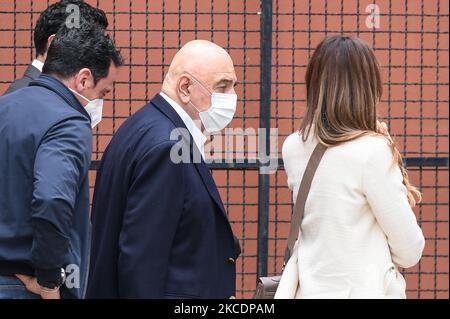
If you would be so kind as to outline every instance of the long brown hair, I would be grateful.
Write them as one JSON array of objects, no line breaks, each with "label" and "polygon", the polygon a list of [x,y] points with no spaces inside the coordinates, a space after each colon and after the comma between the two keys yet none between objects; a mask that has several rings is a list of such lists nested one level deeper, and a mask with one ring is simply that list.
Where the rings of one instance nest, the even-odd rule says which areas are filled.
[{"label": "long brown hair", "polygon": [[377,105],[381,100],[383,89],[380,67],[373,50],[362,39],[338,35],[328,37],[318,45],[309,63],[306,74],[307,102],[307,114],[300,128],[303,140],[307,140],[312,130],[319,142],[329,147],[338,145],[345,142],[351,141],[363,136],[379,136],[385,138],[390,145],[393,155],[393,161],[399,166],[403,176],[403,181],[407,189],[409,204],[413,207],[416,203],[421,201],[421,193],[410,183],[407,171],[404,166],[401,154],[392,139],[377,132]]}]

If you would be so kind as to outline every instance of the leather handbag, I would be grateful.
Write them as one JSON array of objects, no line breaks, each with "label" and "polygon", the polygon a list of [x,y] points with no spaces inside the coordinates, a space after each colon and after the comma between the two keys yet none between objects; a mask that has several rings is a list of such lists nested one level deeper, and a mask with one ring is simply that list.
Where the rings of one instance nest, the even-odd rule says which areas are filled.
[{"label": "leather handbag", "polygon": [[[296,202],[294,206],[293,213],[291,220],[290,229],[284,258],[283,271],[292,254],[295,243],[299,235],[301,223],[303,218],[306,201],[308,196],[315,173],[326,150],[325,146],[319,143],[317,144],[311,156],[308,163],[299,188]],[[282,276],[272,276],[270,277],[260,277],[258,280],[254,299],[273,299],[274,297]]]}]

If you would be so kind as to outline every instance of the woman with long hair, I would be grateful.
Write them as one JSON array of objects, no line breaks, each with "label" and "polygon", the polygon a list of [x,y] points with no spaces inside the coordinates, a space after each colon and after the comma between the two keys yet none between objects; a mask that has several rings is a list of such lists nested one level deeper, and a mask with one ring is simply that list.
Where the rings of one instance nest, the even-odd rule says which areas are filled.
[{"label": "woman with long hair", "polygon": [[400,154],[392,138],[383,129],[377,118],[377,107],[381,99],[383,86],[380,67],[372,49],[361,39],[337,35],[326,38],[315,50],[306,72],[307,112],[299,131],[289,136],[283,146],[283,157],[289,185],[295,200],[306,165],[317,143],[323,144],[327,149],[316,171],[307,200],[300,234],[277,291],[276,298],[406,298],[406,284],[397,267],[407,268],[416,265],[420,260],[425,242],[424,237],[412,209],[421,199],[421,194],[410,182]]}]

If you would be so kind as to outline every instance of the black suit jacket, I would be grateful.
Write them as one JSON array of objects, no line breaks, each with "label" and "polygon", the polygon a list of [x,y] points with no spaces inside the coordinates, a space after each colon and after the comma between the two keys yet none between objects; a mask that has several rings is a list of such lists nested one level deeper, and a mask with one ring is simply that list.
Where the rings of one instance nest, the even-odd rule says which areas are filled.
[{"label": "black suit jacket", "polygon": [[90,269],[87,298],[228,298],[234,295],[236,276],[235,261],[239,253],[227,215],[211,173],[198,153],[200,161],[196,163],[175,163],[172,158],[178,140],[171,140],[171,133],[183,128],[189,141],[178,144],[187,146],[187,153],[199,152],[179,115],[159,94],[153,100],[125,122],[114,136],[104,155],[97,174],[92,211],[93,234]]},{"label": "black suit jacket", "polygon": [[22,78],[16,79],[9,87],[4,94],[5,95],[13,92],[20,89],[28,86],[32,81],[37,79],[40,75],[41,74],[40,70],[39,70],[31,64],[30,64],[26,70]]}]

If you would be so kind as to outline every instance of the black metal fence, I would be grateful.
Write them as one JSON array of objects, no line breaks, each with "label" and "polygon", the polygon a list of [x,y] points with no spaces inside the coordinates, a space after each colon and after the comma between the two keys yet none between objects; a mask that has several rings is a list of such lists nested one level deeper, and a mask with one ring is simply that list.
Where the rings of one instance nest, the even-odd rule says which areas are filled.
[{"label": "black metal fence", "polygon": [[[108,14],[110,29],[127,60],[126,69],[115,86],[111,98],[105,102],[104,120],[95,131],[94,154],[91,177],[93,187],[95,180],[95,169],[109,140],[124,120],[145,104],[157,92],[173,55],[187,41],[197,38],[212,40],[227,49],[233,57],[239,81],[239,109],[232,126],[236,128],[279,128],[279,147],[287,135],[296,130],[305,111],[304,75],[308,59],[316,45],[326,34],[343,33],[360,36],[373,46],[384,69],[385,93],[380,110],[402,150],[413,181],[424,192],[424,201],[415,211],[427,238],[425,253],[419,265],[405,272],[409,296],[415,298],[448,298],[448,228],[449,224],[448,197],[448,122],[449,118],[448,81],[448,2],[443,0],[395,0],[375,1],[351,0],[260,0],[93,0],[88,2],[103,9]],[[257,276],[280,272],[292,206],[292,200],[280,159],[278,172],[270,175],[258,173],[267,166],[265,151],[255,163],[247,159],[258,156],[258,149],[247,146],[231,162],[210,164],[235,231],[243,245],[243,255],[238,264],[238,297],[252,297]],[[4,91],[13,79],[19,77],[34,55],[32,47],[32,30],[41,11],[54,1],[2,0],[0,4],[1,33],[0,44],[0,90]],[[261,142],[275,144],[268,136],[257,135]]]}]

